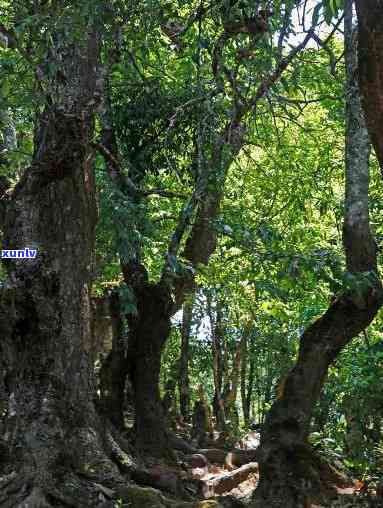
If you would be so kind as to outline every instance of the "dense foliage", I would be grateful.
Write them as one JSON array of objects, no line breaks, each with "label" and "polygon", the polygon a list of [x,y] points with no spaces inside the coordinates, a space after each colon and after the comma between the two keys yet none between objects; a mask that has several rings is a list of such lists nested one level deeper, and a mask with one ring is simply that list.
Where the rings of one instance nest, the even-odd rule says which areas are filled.
[{"label": "dense foliage", "polygon": [[[171,392],[173,416],[180,413],[179,383],[183,318],[190,293],[195,293],[188,346],[189,420],[194,403],[204,395],[212,406],[221,395],[227,402],[226,425],[237,437],[254,424],[263,424],[285,378],[296,361],[301,334],[344,291],[362,292],[368,281],[346,270],[342,239],[344,205],[345,71],[342,24],[344,2],[339,0],[253,2],[155,1],[25,2],[0,0],[0,178],[6,177],[14,189],[37,149],[34,119],[54,97],[55,90],[46,90],[47,76],[55,76],[61,70],[43,57],[57,48],[51,34],[70,31],[74,45],[80,37],[81,20],[89,16],[100,34],[104,96],[97,111],[93,143],[96,174],[98,217],[93,272],[93,297],[101,297],[111,290],[119,293],[126,336],[138,312],[137,295],[120,268],[139,261],[153,285],[168,280],[175,300],[184,280],[189,283],[172,315],[172,331],[163,350],[161,366],[161,397]],[[342,351],[330,368],[311,426],[313,444],[360,478],[378,478],[383,464],[381,374],[383,357],[382,316],[381,312],[370,326]],[[371,154],[370,220],[379,249],[383,238],[382,195],[378,163]],[[208,223],[205,244],[197,245],[193,236],[203,203],[216,198],[218,205],[203,218]],[[104,144],[108,124],[113,133],[113,143]],[[221,393],[217,391],[217,366],[221,365]],[[66,24],[78,16],[78,26]]]}]

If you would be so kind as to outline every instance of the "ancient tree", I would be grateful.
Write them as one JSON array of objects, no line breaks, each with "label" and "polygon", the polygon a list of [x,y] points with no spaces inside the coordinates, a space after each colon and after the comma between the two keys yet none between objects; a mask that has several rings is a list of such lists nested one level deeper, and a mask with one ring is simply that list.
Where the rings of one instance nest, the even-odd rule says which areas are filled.
[{"label": "ancient tree", "polygon": [[[52,8],[57,10],[53,25],[46,24],[49,45],[34,41],[36,53],[42,60],[30,62],[36,66],[36,85],[37,96],[33,160],[14,189],[1,197],[5,207],[3,247],[12,249],[37,248],[37,258],[27,260],[18,259],[5,261],[7,276],[1,292],[0,313],[1,340],[0,345],[1,372],[8,402],[1,439],[1,466],[0,503],[6,506],[17,506],[27,508],[57,506],[96,506],[99,492],[87,478],[101,482],[121,479],[118,469],[110,459],[106,450],[104,427],[96,412],[93,373],[90,293],[92,278],[92,256],[95,232],[96,214],[92,138],[93,134],[95,109],[99,103],[101,88],[99,69],[100,39],[92,20],[94,15],[81,15],[76,3],[62,12],[56,3]],[[24,54],[24,41],[20,32],[14,34],[15,45]]]},{"label": "ancient tree", "polygon": [[[345,50],[347,81],[346,92],[345,201],[343,235],[346,267],[345,278],[348,282],[332,302],[325,314],[306,329],[301,338],[297,362],[284,381],[282,390],[267,416],[262,436],[259,457],[261,480],[254,499],[253,507],[305,507],[320,491],[320,480],[307,442],[313,409],[324,383],[329,366],[345,346],[371,323],[383,303],[383,291],[377,270],[377,249],[369,224],[369,170],[370,142],[364,118],[357,82],[357,32],[352,25],[352,0],[346,2],[345,19]],[[357,2],[360,25],[359,40],[359,75],[369,131],[381,163],[382,159],[381,145],[382,135],[377,128],[381,102],[376,100],[383,93],[380,79],[382,75],[381,54],[377,49],[382,40],[382,26],[376,30],[378,24],[383,25],[377,2]]]}]

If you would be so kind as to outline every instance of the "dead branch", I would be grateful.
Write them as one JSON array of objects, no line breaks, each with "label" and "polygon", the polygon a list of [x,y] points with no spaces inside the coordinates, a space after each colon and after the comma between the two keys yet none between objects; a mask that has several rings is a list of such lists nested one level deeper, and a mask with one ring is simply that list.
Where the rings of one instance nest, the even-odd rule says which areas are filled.
[{"label": "dead branch", "polygon": [[222,494],[231,490],[237,487],[241,483],[247,480],[250,474],[258,472],[258,464],[254,462],[245,465],[229,473],[215,477],[211,479],[206,481],[203,491],[205,498],[207,498]]}]

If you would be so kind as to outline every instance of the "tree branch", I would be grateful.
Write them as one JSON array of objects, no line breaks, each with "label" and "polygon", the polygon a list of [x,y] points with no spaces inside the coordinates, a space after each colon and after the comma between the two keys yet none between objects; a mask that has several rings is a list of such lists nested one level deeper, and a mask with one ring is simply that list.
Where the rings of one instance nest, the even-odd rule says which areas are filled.
[{"label": "tree branch", "polygon": [[112,153],[101,143],[95,142],[91,145],[100,152],[112,167],[109,169],[109,173],[112,179],[119,184],[118,187],[120,188],[126,187],[138,195],[145,196],[149,196],[154,195],[166,198],[172,198],[185,199],[185,194],[174,192],[159,188],[148,189],[146,190],[138,188],[130,178],[126,175],[124,175],[121,169],[120,163]]},{"label": "tree branch", "polygon": [[274,85],[296,56],[299,53],[306,47],[309,41],[313,38],[314,32],[314,28],[311,28],[302,42],[297,46],[284,58],[280,61],[273,73],[263,80],[259,86],[254,96],[250,100],[247,105],[246,110],[254,109],[256,107],[259,100],[264,97],[271,87]]}]

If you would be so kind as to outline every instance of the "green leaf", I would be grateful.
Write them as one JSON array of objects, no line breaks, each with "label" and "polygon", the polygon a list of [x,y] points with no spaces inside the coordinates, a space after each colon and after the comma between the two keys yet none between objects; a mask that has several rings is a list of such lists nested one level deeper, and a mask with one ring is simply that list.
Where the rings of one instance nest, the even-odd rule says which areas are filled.
[{"label": "green leaf", "polygon": [[316,5],[313,11],[312,20],[312,25],[315,26],[318,24],[319,18],[320,13],[322,8],[322,4],[321,3],[317,5]]},{"label": "green leaf", "polygon": [[329,8],[332,14],[335,15],[336,11],[336,0],[329,0]]},{"label": "green leaf", "polygon": [[1,95],[5,97],[7,97],[9,94],[10,89],[10,85],[8,80],[4,80],[2,84],[1,85]]},{"label": "green leaf", "polygon": [[331,21],[333,17],[333,14],[329,5],[327,5],[324,11],[324,17],[325,21],[329,26],[331,23]]}]

